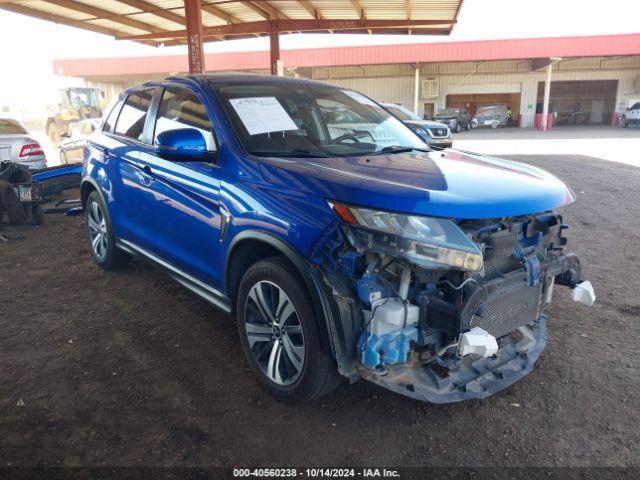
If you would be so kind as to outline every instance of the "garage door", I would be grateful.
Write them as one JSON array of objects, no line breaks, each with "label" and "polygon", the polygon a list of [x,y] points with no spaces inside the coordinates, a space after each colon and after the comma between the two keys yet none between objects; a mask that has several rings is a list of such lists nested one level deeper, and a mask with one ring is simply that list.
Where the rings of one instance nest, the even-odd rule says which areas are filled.
[{"label": "garage door", "polygon": [[478,107],[488,105],[503,104],[511,108],[513,119],[518,118],[520,103],[520,93],[476,93],[472,94],[458,94],[446,95],[446,107],[465,107],[473,116],[476,112]]},{"label": "garage door", "polygon": [[[614,112],[617,89],[617,80],[598,80],[596,81],[552,81],[550,91],[550,112],[556,113],[556,119],[555,124],[560,125],[566,124],[573,125],[604,124],[610,124],[612,112]],[[538,82],[538,94],[537,111],[541,112],[544,93],[544,82]]]}]

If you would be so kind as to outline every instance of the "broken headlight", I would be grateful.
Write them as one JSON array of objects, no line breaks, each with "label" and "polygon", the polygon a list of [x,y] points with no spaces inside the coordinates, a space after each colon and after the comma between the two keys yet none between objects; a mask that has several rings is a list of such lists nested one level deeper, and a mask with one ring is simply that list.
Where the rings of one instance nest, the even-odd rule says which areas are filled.
[{"label": "broken headlight", "polygon": [[482,253],[476,244],[451,220],[442,218],[419,216],[355,207],[337,203],[329,202],[333,210],[349,226],[350,240],[356,249],[362,251],[369,250],[392,256],[400,256],[418,265],[428,268],[454,267],[465,270],[476,271],[482,269]]}]

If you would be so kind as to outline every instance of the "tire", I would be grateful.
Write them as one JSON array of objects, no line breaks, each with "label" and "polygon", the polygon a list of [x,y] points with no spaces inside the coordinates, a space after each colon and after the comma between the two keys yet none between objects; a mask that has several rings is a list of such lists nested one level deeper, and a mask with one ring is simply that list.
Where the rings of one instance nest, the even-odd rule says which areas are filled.
[{"label": "tire", "polygon": [[296,269],[284,257],[273,257],[258,262],[249,268],[239,285],[236,305],[238,330],[242,347],[251,368],[263,388],[278,399],[293,402],[311,401],[328,393],[339,385],[341,381],[335,362],[322,348],[318,324],[312,306],[312,301]]},{"label": "tire", "polygon": [[34,205],[32,208],[32,221],[33,225],[43,225],[45,221],[44,211],[42,206],[40,205]]},{"label": "tire", "polygon": [[470,132],[471,128],[470,122],[468,122],[467,121],[466,126],[465,130]]},{"label": "tire", "polygon": [[65,165],[68,164],[68,160],[65,152],[61,149],[59,155],[60,163],[61,165]]},{"label": "tire", "polygon": [[55,123],[51,123],[48,128],[47,134],[53,146],[55,147],[60,143],[61,137],[61,133],[58,127]]},{"label": "tire", "polygon": [[130,261],[131,257],[127,254],[116,247],[115,242],[115,238],[108,213],[108,210],[101,197],[95,190],[88,197],[84,210],[85,220],[90,249],[95,262],[97,265],[106,270],[113,270],[123,267]]},{"label": "tire", "polygon": [[456,133],[460,133],[461,131],[460,123],[458,122],[456,122],[456,127],[455,131]]},{"label": "tire", "polygon": [[492,121],[491,126],[492,129],[497,129],[499,125],[499,124],[496,120]]}]

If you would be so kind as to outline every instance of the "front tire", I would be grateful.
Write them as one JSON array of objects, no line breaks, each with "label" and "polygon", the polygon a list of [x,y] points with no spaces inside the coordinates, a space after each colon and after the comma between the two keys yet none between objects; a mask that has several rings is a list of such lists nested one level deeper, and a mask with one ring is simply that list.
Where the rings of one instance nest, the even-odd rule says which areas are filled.
[{"label": "front tire", "polygon": [[123,267],[130,261],[130,256],[116,247],[115,240],[107,208],[98,192],[93,191],[88,197],[84,210],[90,248],[93,258],[97,265],[106,270],[111,270]]},{"label": "front tire", "polygon": [[334,361],[322,348],[318,324],[312,306],[312,301],[296,269],[284,257],[273,257],[254,264],[245,274],[239,286],[236,305],[238,328],[242,348],[249,363],[261,386],[274,396],[282,400],[295,402],[310,401],[325,395],[338,386],[341,380]]}]

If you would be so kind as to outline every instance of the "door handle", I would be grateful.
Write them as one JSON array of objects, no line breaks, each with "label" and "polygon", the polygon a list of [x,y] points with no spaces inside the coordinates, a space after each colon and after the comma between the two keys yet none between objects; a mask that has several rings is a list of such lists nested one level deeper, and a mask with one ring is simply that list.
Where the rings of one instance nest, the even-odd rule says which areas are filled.
[{"label": "door handle", "polygon": [[146,165],[138,165],[138,169],[140,172],[142,177],[142,181],[147,185],[151,183],[151,182],[155,180],[155,177],[152,170],[150,166],[145,164]]}]

